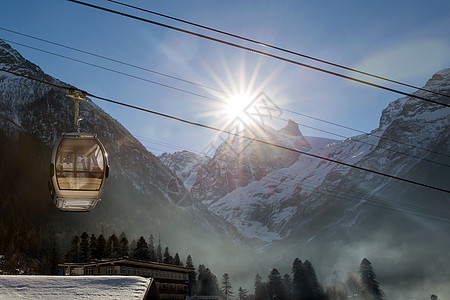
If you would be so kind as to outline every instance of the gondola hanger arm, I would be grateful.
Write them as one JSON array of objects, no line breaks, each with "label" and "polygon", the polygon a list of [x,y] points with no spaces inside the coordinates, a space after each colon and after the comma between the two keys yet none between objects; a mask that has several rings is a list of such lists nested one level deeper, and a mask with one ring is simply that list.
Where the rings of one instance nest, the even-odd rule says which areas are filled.
[{"label": "gondola hanger arm", "polygon": [[73,99],[74,101],[74,127],[77,132],[80,132],[80,124],[81,118],[79,118],[79,101],[83,101],[87,102],[88,100],[86,97],[86,93],[79,90],[69,90],[67,95],[66,96]]}]

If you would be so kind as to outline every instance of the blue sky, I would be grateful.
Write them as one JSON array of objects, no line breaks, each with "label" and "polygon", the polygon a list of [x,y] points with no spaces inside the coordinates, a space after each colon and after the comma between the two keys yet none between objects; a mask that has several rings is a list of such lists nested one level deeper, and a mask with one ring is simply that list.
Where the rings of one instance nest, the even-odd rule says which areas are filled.
[{"label": "blue sky", "polygon": [[[2,5],[0,27],[16,31],[126,62],[213,88],[229,90],[229,95],[245,90],[254,93],[262,91],[279,107],[366,131],[376,128],[383,107],[401,96],[259,55],[141,22],[60,0],[14,0]],[[308,55],[422,87],[435,71],[450,67],[450,1],[444,1],[189,1],[138,1],[122,0],[127,3],[278,46]],[[40,66],[48,74],[96,95],[113,99],[225,129],[230,118],[225,112],[225,107],[218,102],[110,72],[12,44],[24,57]],[[99,105],[127,128],[133,134],[153,141],[142,141],[155,154],[178,150],[161,144],[173,144],[185,149],[201,151],[216,139],[214,132],[94,100]],[[203,88],[89,56],[0,30],[0,38],[47,50],[212,98],[219,96]],[[131,10],[103,0],[85,0],[90,3],[96,4],[230,41],[348,75],[354,74],[290,55],[263,48],[148,14]],[[285,112],[280,117],[350,137],[355,133]],[[339,138],[306,128],[299,127],[303,134]],[[272,126],[278,129],[284,125],[284,120],[271,120]],[[409,93],[414,90],[386,84]]]}]

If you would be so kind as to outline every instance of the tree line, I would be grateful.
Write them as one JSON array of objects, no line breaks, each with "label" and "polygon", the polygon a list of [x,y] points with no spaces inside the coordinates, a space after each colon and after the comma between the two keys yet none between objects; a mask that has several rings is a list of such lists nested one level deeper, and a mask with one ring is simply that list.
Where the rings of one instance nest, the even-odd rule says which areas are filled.
[{"label": "tree line", "polygon": [[[257,273],[255,277],[253,295],[239,285],[238,291],[233,290],[230,274],[225,273],[219,283],[216,275],[205,265],[200,263],[196,270],[189,254],[184,265],[178,253],[172,256],[168,247],[162,247],[160,238],[156,241],[152,234],[147,240],[142,236],[137,240],[129,241],[124,232],[118,236],[112,234],[106,238],[103,234],[97,235],[83,232],[80,236],[76,235],[71,239],[70,248],[64,255],[60,254],[59,243],[53,227],[33,226],[12,214],[5,220],[0,220],[0,274],[58,274],[58,264],[62,259],[66,262],[89,262],[97,259],[127,257],[139,260],[163,263],[188,267],[195,270],[189,274],[192,296],[202,296],[221,295],[223,299],[254,300],[278,299],[295,300],[311,299],[340,300],[348,299],[377,300],[384,297],[371,262],[365,257],[361,262],[359,268],[359,274],[348,273],[345,280],[341,280],[335,271],[333,274],[330,285],[324,288],[319,282],[314,268],[309,260],[302,261],[297,257],[292,264],[291,273],[282,275],[276,268],[272,269],[265,280]],[[436,295],[432,294],[430,299],[435,300],[439,299]]]},{"label": "tree line", "polygon": [[268,280],[264,282],[259,274],[256,274],[254,283],[255,293],[255,299],[259,299],[263,300],[270,299],[296,299],[300,300],[313,299],[329,299],[319,283],[313,266],[311,262],[307,260],[303,262],[297,258],[293,262],[291,271],[292,275],[288,274],[281,275],[281,273],[275,268],[273,268],[268,276]]},{"label": "tree line", "polygon": [[161,238],[156,242],[154,236],[150,235],[148,242],[142,235],[137,241],[133,240],[129,242],[125,233],[122,232],[118,238],[115,233],[106,238],[103,234],[97,235],[83,232],[80,236],[76,235],[72,237],[70,249],[66,253],[64,258],[66,262],[83,263],[102,259],[128,257],[134,259],[151,262],[156,262],[181,266],[193,269],[189,274],[190,287],[192,295],[202,296],[221,295],[221,292],[216,275],[207,267],[203,264],[200,264],[196,270],[191,255],[187,256],[185,264],[182,262],[178,253],[172,256],[167,246],[162,251]]},{"label": "tree line", "polygon": [[155,247],[155,238],[151,234],[148,241],[142,236],[137,240],[128,241],[127,235],[123,232],[118,236],[113,233],[107,238],[102,234],[97,236],[93,234],[90,235],[84,231],[80,236],[76,235],[71,239],[71,243],[70,250],[66,252],[64,258],[66,262],[81,263],[86,263],[95,260],[99,260],[109,258],[116,258],[127,257],[138,260],[184,266],[178,253],[172,256],[168,247],[166,246],[163,252],[160,237]]},{"label": "tree line", "polygon": [[[298,257],[292,262],[291,274],[282,274],[274,267],[270,272],[265,282],[260,275],[256,274],[254,282],[254,294],[248,294],[248,290],[239,287],[237,292],[236,299],[241,300],[267,300],[271,299],[288,300],[342,300],[346,299],[375,300],[380,300],[385,297],[376,278],[375,272],[370,261],[366,258],[362,259],[359,269],[360,279],[357,279],[354,275],[350,273],[346,282],[340,281],[335,271],[332,285],[325,288],[319,283],[315,270],[312,264],[309,260],[301,261]],[[213,291],[217,294],[208,294],[211,295],[221,295],[225,300],[234,299],[234,293],[229,274],[223,274],[221,289]]]},{"label": "tree line", "polygon": [[35,225],[12,212],[9,216],[0,219],[0,274],[11,274],[15,275],[28,274],[36,275],[38,274],[53,275],[58,273],[58,264],[60,257],[60,247],[54,229],[50,226]]}]

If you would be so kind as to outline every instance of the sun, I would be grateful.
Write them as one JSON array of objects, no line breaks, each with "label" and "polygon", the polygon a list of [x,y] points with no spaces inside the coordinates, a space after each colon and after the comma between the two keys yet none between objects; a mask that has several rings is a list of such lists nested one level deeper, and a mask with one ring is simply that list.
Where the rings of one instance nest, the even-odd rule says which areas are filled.
[{"label": "sun", "polygon": [[233,132],[249,136],[263,136],[264,134],[262,127],[264,124],[262,120],[265,116],[259,96],[272,80],[275,76],[276,72],[268,74],[264,79],[258,80],[259,72],[261,67],[262,61],[257,61],[254,67],[249,69],[244,56],[241,61],[231,63],[227,60],[222,60],[223,73],[219,76],[212,68],[208,67],[211,77],[219,87],[218,89],[206,89],[215,98],[215,102],[210,110],[201,114],[202,117],[212,117],[219,128],[220,126],[222,132]]},{"label": "sun", "polygon": [[225,108],[226,112],[227,115],[230,120],[233,120],[237,118],[241,119],[242,121],[246,121],[249,117],[248,113],[246,110],[251,101],[251,99],[249,95],[241,94],[237,94],[239,95],[234,95],[230,97],[226,100]]}]

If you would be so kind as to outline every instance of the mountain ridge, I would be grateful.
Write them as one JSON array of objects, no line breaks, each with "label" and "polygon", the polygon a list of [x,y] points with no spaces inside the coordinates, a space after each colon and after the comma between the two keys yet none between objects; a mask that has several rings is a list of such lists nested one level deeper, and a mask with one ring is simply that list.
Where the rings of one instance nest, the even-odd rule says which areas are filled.
[{"label": "mountain ridge", "polygon": [[[208,256],[207,250],[199,246],[200,241],[216,241],[218,245],[225,243],[231,236],[238,242],[245,244],[238,232],[224,220],[204,209],[200,203],[193,203],[191,195],[180,179],[155,156],[151,153],[116,120],[110,116],[92,101],[80,104],[81,127],[83,131],[96,133],[108,152],[111,169],[102,200],[93,211],[86,214],[68,213],[61,213],[52,205],[47,188],[48,167],[53,146],[62,133],[73,131],[73,104],[66,96],[65,91],[31,80],[0,72],[0,133],[4,145],[9,145],[3,156],[10,158],[0,166],[0,178],[5,179],[3,194],[18,199],[10,204],[9,215],[15,215],[19,218],[39,220],[49,226],[54,225],[59,235],[69,237],[80,231],[95,232],[101,229],[119,234],[125,227],[130,235],[140,237],[142,230],[160,233],[168,239],[173,247],[181,249],[191,249],[201,255]],[[38,79],[66,86],[69,86],[46,74],[38,67],[22,57],[18,52],[0,40],[0,67]],[[37,162],[32,173],[21,161],[20,157],[35,157]],[[11,170],[18,170],[18,163],[25,174],[15,180],[10,175]],[[228,243],[226,249],[234,252],[232,243]],[[195,242],[190,236],[199,236]],[[10,218],[5,211],[5,220]]]},{"label": "mountain ridge", "polygon": [[[206,198],[193,188],[195,197],[203,202],[208,209],[230,221],[247,238],[256,238],[269,243],[287,237],[292,230],[286,230],[288,223],[302,218],[302,214],[312,211],[327,202],[327,195],[320,191],[333,186],[338,190],[347,189],[352,192],[351,183],[344,183],[346,174],[357,174],[355,180],[360,183],[357,189],[365,192],[369,197],[391,181],[342,166],[312,158],[300,156],[298,161],[283,166],[279,165],[273,166],[259,177],[255,177],[228,190],[218,192],[203,190]],[[405,174],[419,162],[415,157],[426,156],[430,153],[422,149],[433,147],[433,143],[446,140],[445,130],[448,126],[448,109],[436,104],[432,104],[408,97],[404,97],[390,103],[382,113],[379,126],[369,134],[364,134],[330,144],[324,148],[317,148],[314,154],[394,175]],[[250,147],[245,148],[243,152],[232,152],[234,156],[223,153],[225,147],[232,148],[227,140],[217,150],[213,157],[204,168],[215,168],[220,170],[220,166],[225,167],[216,157],[226,157],[227,164],[232,166],[234,160],[247,161],[246,152],[258,152]],[[450,69],[445,69],[436,73],[427,83],[425,88],[436,90],[444,93],[449,91]],[[288,125],[278,132],[293,132],[293,136],[301,135],[295,122],[289,120]],[[207,172],[207,179],[214,184],[214,177],[221,172]],[[435,95],[426,97],[448,101]],[[317,190],[320,196],[310,198]],[[423,91],[417,91],[418,96],[425,96]],[[290,141],[277,141],[284,146]],[[295,199],[302,199],[300,208]],[[237,180],[231,175],[227,181]],[[238,176],[248,176],[249,171]],[[420,145],[420,147],[412,147],[408,145]],[[416,123],[408,123],[412,119]],[[407,152],[408,156],[400,155]],[[350,224],[353,218],[349,217]],[[418,125],[420,121],[423,128]],[[393,142],[400,139],[399,143]],[[204,176],[200,170],[200,176]]]},{"label": "mountain ridge", "polygon": [[[422,217],[428,211],[450,211],[446,195],[310,157],[230,137],[219,146],[213,156],[204,160],[182,151],[186,158],[175,163],[170,154],[155,157],[122,126],[93,102],[81,105],[82,129],[97,133],[110,154],[111,174],[101,203],[89,214],[61,214],[51,204],[47,189],[48,166],[52,146],[63,131],[72,131],[73,104],[67,100],[64,92],[32,81],[0,73],[0,143],[5,146],[0,149],[0,188],[1,225],[17,216],[25,220],[55,227],[59,236],[68,238],[75,233],[104,231],[120,233],[124,227],[132,235],[143,235],[142,231],[160,233],[170,241],[170,248],[193,251],[208,263],[217,263],[223,271],[230,267],[245,268],[240,274],[252,276],[269,265],[278,265],[286,269],[294,257],[304,257],[339,269],[353,258],[369,255],[385,271],[380,273],[380,280],[391,278],[390,271],[406,275],[413,269],[441,282],[420,261],[424,260],[430,265],[441,264],[450,258],[444,250],[450,246],[444,228]],[[383,110],[378,127],[369,134],[363,134],[321,147],[313,147],[291,121],[284,130],[265,129],[264,138],[272,142],[333,159],[433,185],[448,188],[450,145],[449,109],[408,97],[403,97],[392,102]],[[0,67],[60,83],[23,58],[0,41]],[[430,89],[450,95],[450,68],[435,73],[425,86]],[[416,94],[447,103],[448,99],[417,90]],[[429,244],[438,245],[427,250],[425,259],[421,254]],[[408,265],[408,269],[396,266],[396,260]],[[438,161],[441,166],[412,156]],[[445,269],[443,279],[450,276]],[[393,287],[402,281],[392,281]]]}]

